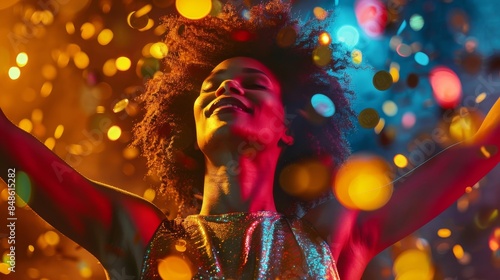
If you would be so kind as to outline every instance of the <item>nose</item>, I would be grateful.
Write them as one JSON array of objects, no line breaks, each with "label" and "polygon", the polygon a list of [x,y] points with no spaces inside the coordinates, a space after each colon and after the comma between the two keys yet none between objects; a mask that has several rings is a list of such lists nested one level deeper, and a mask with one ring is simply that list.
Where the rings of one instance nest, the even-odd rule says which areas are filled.
[{"label": "nose", "polygon": [[238,81],[232,80],[226,80],[221,83],[219,87],[216,91],[215,94],[217,97],[223,94],[233,94],[244,95],[244,92],[241,86]]}]

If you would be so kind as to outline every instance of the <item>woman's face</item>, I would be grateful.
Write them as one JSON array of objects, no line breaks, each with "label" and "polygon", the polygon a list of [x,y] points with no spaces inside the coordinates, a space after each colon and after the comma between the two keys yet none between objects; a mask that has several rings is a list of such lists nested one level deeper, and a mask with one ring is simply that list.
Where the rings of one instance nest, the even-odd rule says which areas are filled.
[{"label": "woman's face", "polygon": [[284,109],[281,99],[281,91],[279,83],[271,71],[257,60],[245,57],[235,57],[224,61],[215,67],[211,73],[203,82],[200,93],[194,104],[194,111],[198,144],[201,150],[206,154],[206,150],[211,148],[218,148],[222,145],[228,147],[236,147],[243,152],[250,147],[255,150],[262,149],[271,145],[277,145],[279,139],[285,135]]}]

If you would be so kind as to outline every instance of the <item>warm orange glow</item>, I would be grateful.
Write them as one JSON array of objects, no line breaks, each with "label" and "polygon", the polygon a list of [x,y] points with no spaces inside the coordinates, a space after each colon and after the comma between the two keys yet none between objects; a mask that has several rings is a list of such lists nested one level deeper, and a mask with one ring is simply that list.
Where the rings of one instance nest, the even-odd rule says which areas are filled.
[{"label": "warm orange glow", "polygon": [[350,157],[347,161],[338,171],[335,178],[334,187],[334,192],[340,203],[349,208],[369,211],[377,209],[381,207],[387,203],[392,195],[393,187],[391,180],[391,171],[388,165],[383,159],[373,155],[363,155],[359,154]]},{"label": "warm orange glow", "polygon": [[176,0],[175,5],[177,10],[182,16],[186,18],[195,20],[203,18],[209,14],[212,8],[212,0]]},{"label": "warm orange glow", "polygon": [[189,263],[180,257],[176,256],[169,256],[164,259],[160,260],[158,264],[158,272],[161,278],[165,280],[187,280],[192,278],[193,274]]}]

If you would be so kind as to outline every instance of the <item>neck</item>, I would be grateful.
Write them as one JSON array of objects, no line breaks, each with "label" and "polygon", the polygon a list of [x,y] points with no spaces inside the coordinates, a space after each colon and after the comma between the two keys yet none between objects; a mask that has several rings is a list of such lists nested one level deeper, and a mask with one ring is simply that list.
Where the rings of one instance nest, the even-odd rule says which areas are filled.
[{"label": "neck", "polygon": [[208,215],[221,214],[235,212],[276,211],[273,194],[274,178],[277,160],[280,151],[277,147],[273,152],[268,149],[247,155],[238,152],[234,153],[229,152],[217,153],[217,157],[205,158],[206,166],[204,185],[204,193],[203,202],[200,215]]}]

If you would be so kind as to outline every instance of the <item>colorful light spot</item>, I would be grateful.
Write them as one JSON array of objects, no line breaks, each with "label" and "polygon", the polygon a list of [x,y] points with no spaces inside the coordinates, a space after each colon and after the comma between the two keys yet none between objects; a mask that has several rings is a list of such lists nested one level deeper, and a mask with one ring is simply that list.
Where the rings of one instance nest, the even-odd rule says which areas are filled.
[{"label": "colorful light spot", "polygon": [[311,100],[311,104],[316,112],[322,116],[325,117],[330,117],[334,115],[335,111],[335,106],[331,99],[325,95],[321,94],[316,94],[312,96]]},{"label": "colorful light spot", "polygon": [[443,66],[438,66],[432,70],[429,77],[431,86],[433,90],[433,94],[436,101],[442,108],[447,109],[452,109],[456,107],[459,103],[462,96],[462,86],[459,78],[454,71],[447,67]]},{"label": "colorful light spot", "polygon": [[322,45],[329,45],[331,43],[331,39],[330,35],[326,32],[322,32],[319,36],[319,43]]},{"label": "colorful light spot", "polygon": [[328,16],[328,12],[322,8],[320,7],[316,7],[313,9],[313,13],[315,17],[319,20],[324,20]]},{"label": "colorful light spot", "polygon": [[494,252],[500,250],[500,227],[497,227],[493,229],[491,234],[489,238],[489,248]]},{"label": "colorful light spot", "polygon": [[412,128],[415,125],[416,121],[416,117],[414,113],[412,112],[407,112],[403,114],[402,121],[402,126],[406,129]]},{"label": "colorful light spot", "polygon": [[368,36],[373,37],[380,37],[384,33],[387,22],[387,10],[384,4],[379,0],[358,0],[355,5],[355,12],[358,23],[362,29]]},{"label": "colorful light spot", "polygon": [[331,60],[332,52],[328,46],[318,46],[313,52],[313,60],[316,65],[321,66],[319,67],[326,66]]},{"label": "colorful light spot", "polygon": [[28,62],[28,55],[24,52],[20,52],[16,57],[16,62],[19,67],[24,67]]},{"label": "colorful light spot", "polygon": [[414,57],[415,61],[419,64],[423,66],[424,66],[428,65],[429,61],[429,57],[425,53],[421,52],[417,52]]},{"label": "colorful light spot", "polygon": [[114,113],[117,113],[122,111],[125,110],[129,103],[129,100],[125,98],[119,101],[114,105],[113,110]]},{"label": "colorful light spot", "polygon": [[11,67],[8,71],[9,78],[12,80],[17,80],[20,76],[21,72],[19,68],[15,66]]},{"label": "colorful light spot", "polygon": [[398,108],[396,103],[390,100],[388,100],[383,103],[382,108],[383,112],[388,116],[391,117],[396,115],[398,111]]},{"label": "colorful light spot", "polygon": [[117,58],[115,62],[116,68],[117,70],[122,71],[127,71],[131,66],[131,61],[128,57],[122,56],[118,58]]},{"label": "colorful light spot", "polygon": [[193,274],[190,264],[182,258],[178,256],[169,256],[163,259],[158,262],[158,272],[162,280],[188,280],[192,278]]},{"label": "colorful light spot", "polygon": [[350,157],[346,162],[338,171],[335,178],[334,187],[334,193],[341,204],[348,208],[369,211],[377,209],[381,207],[387,203],[392,195],[393,188],[390,168],[382,158],[372,155],[363,155],[359,154]]},{"label": "colorful light spot", "polygon": [[359,50],[353,50],[351,53],[351,57],[354,64],[361,64],[363,59],[362,52]]},{"label": "colorful light spot", "polygon": [[446,228],[442,228],[438,230],[437,235],[442,238],[446,238],[450,237],[452,233],[450,229]]},{"label": "colorful light spot", "polygon": [[396,154],[398,155],[395,155],[393,160],[395,165],[400,168],[404,168],[408,166],[408,160],[405,156],[401,154]]},{"label": "colorful light spot", "polygon": [[167,56],[168,52],[168,48],[166,44],[162,42],[158,42],[151,45],[149,52],[151,56],[157,59],[161,59]]},{"label": "colorful light spot", "polygon": [[359,34],[358,30],[354,27],[350,25],[345,25],[341,27],[340,27],[336,33],[338,41],[344,43],[346,46],[351,48],[356,46],[358,44],[359,40]]},{"label": "colorful light spot", "polygon": [[418,14],[415,14],[410,17],[410,27],[415,31],[419,31],[423,28],[424,24],[424,20],[422,16]]},{"label": "colorful light spot", "polygon": [[329,188],[331,180],[330,173],[327,167],[322,162],[312,159],[314,160],[306,160],[286,166],[281,172],[279,178],[281,188],[287,193],[293,196],[308,200],[317,198]]},{"label": "colorful light spot", "polygon": [[209,14],[212,8],[212,0],[176,0],[175,6],[180,15],[184,17],[189,19],[196,20],[203,18]]},{"label": "colorful light spot", "polygon": [[[410,249],[404,251],[396,257],[393,267],[394,275],[395,273],[397,279],[414,279],[431,280],[434,273],[433,270],[430,256],[425,252],[421,250],[415,249]],[[411,278],[416,277],[418,278]]]},{"label": "colorful light spot", "polygon": [[112,141],[115,141],[119,139],[122,133],[121,128],[117,126],[114,126],[110,127],[107,133],[108,139]]},{"label": "colorful light spot", "polygon": [[97,40],[99,44],[104,46],[109,44],[113,38],[114,34],[113,34],[112,30],[108,29],[103,29],[99,34],[97,38]]}]

